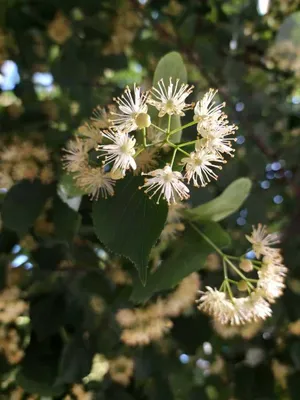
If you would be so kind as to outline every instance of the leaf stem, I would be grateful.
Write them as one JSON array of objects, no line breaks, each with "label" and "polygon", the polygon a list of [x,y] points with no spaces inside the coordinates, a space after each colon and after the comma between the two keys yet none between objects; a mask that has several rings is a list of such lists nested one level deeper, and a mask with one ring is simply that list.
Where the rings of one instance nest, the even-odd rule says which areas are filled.
[{"label": "leaf stem", "polygon": [[228,263],[228,264],[241,278],[247,282],[248,282],[248,283],[251,288],[255,288],[253,286],[250,282],[250,281],[238,268],[229,260],[227,256],[224,256],[224,261]]},{"label": "leaf stem", "polygon": [[178,147],[182,147],[187,146],[193,144],[194,144],[198,141],[196,140],[187,142],[184,143],[179,145]]},{"label": "leaf stem", "polygon": [[153,127],[161,132],[165,133],[167,132],[163,129],[152,123],[151,124]]},{"label": "leaf stem", "polygon": [[145,148],[147,147],[146,134],[146,128],[143,128],[143,144]]},{"label": "leaf stem", "polygon": [[171,115],[168,115],[168,124],[167,133],[170,134],[171,126]]},{"label": "leaf stem", "polygon": [[197,121],[191,121],[191,122],[184,125],[171,131],[169,134],[172,135],[184,129],[194,125],[197,124]]},{"label": "leaf stem", "polygon": [[176,154],[178,150],[178,148],[176,147],[173,153],[173,154],[170,166],[171,166],[172,169],[174,163]]},{"label": "leaf stem", "polygon": [[212,246],[219,255],[223,258],[225,257],[224,253],[221,250],[214,242],[210,239],[202,232],[196,227],[194,223],[190,222],[189,222],[192,227],[206,242]]}]

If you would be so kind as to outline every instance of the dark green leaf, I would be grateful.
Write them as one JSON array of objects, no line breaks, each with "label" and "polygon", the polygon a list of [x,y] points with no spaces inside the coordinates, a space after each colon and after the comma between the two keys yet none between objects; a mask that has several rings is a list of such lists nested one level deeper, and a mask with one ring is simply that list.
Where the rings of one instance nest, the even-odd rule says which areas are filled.
[{"label": "dark green leaf", "polygon": [[[172,288],[178,284],[181,280],[193,272],[202,269],[207,256],[213,249],[191,226],[187,226],[182,238],[178,239],[174,246],[173,252],[167,259],[163,261],[161,265],[157,271],[148,277],[147,285],[144,287],[136,281],[132,294],[131,299],[136,302],[142,302],[147,300],[156,292]],[[230,237],[216,222],[207,222],[198,228],[203,232],[220,248],[227,247],[230,243]]]},{"label": "dark green leaf", "polygon": [[31,335],[30,343],[26,350],[25,356],[20,365],[20,369],[17,375],[16,380],[17,384],[23,388],[27,392],[51,397],[61,395],[64,391],[64,387],[61,385],[56,385],[55,382],[57,374],[60,356],[62,349],[62,341],[59,335],[53,336],[44,341],[38,341],[35,335]]},{"label": "dark green leaf", "polygon": [[151,249],[157,240],[164,226],[167,214],[167,205],[164,201],[158,205],[149,199],[139,187],[143,184],[143,178],[129,176],[118,183],[115,196],[108,199],[100,199],[93,204],[93,222],[96,234],[100,241],[111,251],[129,258],[135,265],[138,270],[141,281],[145,284],[147,275],[148,258]]},{"label": "dark green leaf", "polygon": [[2,210],[2,217],[4,226],[16,232],[21,235],[25,234],[35,221],[41,212],[47,200],[52,194],[54,187],[53,185],[44,185],[38,180],[32,182],[30,181],[24,180],[13,186],[7,194],[4,200]]},{"label": "dark green leaf", "polygon": [[39,340],[43,340],[57,332],[63,325],[65,321],[66,311],[66,304],[65,293],[60,290],[57,290],[52,293],[42,295],[32,299],[30,307],[30,316],[31,320],[32,328],[36,334]]},{"label": "dark green leaf", "polygon": [[77,381],[81,381],[83,377],[87,376],[90,372],[92,363],[93,353],[89,339],[85,339],[81,336],[77,336],[70,339],[65,345],[62,355],[59,368],[58,377],[56,384],[71,384]]},{"label": "dark green leaf", "polygon": [[251,189],[251,181],[247,178],[240,178],[233,182],[225,189],[221,195],[214,199],[193,209],[186,210],[185,215],[191,220],[206,221],[204,220],[219,221],[223,219],[232,214],[239,209],[248,196]]},{"label": "dark green leaf", "polygon": [[81,220],[81,216],[77,212],[72,209],[57,196],[56,196],[54,200],[53,207],[53,220],[55,228],[55,234],[57,238],[62,240],[71,241],[74,237],[78,230]]},{"label": "dark green leaf", "polygon": [[288,387],[291,400],[297,400],[299,399],[300,385],[300,372],[298,371],[297,371],[288,376]]}]

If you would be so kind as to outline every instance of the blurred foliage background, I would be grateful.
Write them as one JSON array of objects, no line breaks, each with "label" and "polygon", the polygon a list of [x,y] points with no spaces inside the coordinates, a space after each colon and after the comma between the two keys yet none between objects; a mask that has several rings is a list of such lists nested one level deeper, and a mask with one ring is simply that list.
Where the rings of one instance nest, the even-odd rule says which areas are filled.
[{"label": "blurred foliage background", "polygon": [[[296,0],[64,0],[2,0],[0,4],[0,160],[1,204],[5,209],[10,229],[4,223],[0,235],[0,353],[1,399],[43,399],[194,400],[243,400],[300,399],[300,208],[300,2]],[[127,86],[135,82],[149,88],[157,62],[165,53],[175,50],[181,54],[187,67],[189,81],[202,94],[210,87],[219,89],[219,99],[226,102],[226,112],[239,127],[236,155],[224,169],[218,182],[193,194],[193,205],[201,204],[217,196],[235,179],[244,176],[253,180],[252,192],[240,210],[223,221],[222,226],[235,238],[232,254],[248,251],[243,234],[251,230],[251,225],[261,222],[282,232],[284,256],[289,272],[286,293],[274,308],[273,318],[250,332],[220,330],[190,304],[183,314],[174,316],[163,326],[167,334],[160,333],[143,346],[132,346],[122,339],[116,316],[121,308],[135,306],[129,299],[136,273],[128,261],[106,253],[95,236],[92,225],[90,200],[74,189],[71,178],[62,171],[61,156],[66,142],[91,115],[94,107],[107,105]],[[207,280],[211,271],[218,273],[220,267],[217,255],[211,254],[205,262],[199,263],[200,280]],[[199,278],[197,273],[186,284],[189,289]],[[176,293],[187,295],[182,282]],[[13,191],[9,203],[4,200]]]}]

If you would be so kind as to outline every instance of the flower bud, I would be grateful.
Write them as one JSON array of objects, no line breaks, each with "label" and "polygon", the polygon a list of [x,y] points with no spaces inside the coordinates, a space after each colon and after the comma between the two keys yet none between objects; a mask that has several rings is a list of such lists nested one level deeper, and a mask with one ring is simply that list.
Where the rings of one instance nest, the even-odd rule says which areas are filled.
[{"label": "flower bud", "polygon": [[253,265],[251,261],[247,259],[243,259],[240,263],[239,265],[240,269],[244,271],[245,272],[251,272],[253,269]]},{"label": "flower bud", "polygon": [[247,282],[244,280],[242,280],[238,282],[237,287],[239,291],[244,292],[242,291],[247,291],[248,287]]},{"label": "flower bud", "polygon": [[151,119],[149,114],[145,113],[140,113],[136,116],[135,121],[139,129],[148,128],[151,124]]},{"label": "flower bud", "polygon": [[117,169],[110,172],[110,177],[115,180],[119,180],[124,178],[124,174],[123,173],[120,169]]}]

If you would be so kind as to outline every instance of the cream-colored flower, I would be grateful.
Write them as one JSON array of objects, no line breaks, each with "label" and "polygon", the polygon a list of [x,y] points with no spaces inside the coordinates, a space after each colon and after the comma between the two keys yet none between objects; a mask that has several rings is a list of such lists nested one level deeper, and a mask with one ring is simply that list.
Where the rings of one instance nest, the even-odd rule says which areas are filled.
[{"label": "cream-colored flower", "polygon": [[128,385],[133,374],[134,368],[134,363],[133,359],[123,356],[119,356],[119,357],[109,362],[109,373],[113,381],[114,381],[124,386]]},{"label": "cream-colored flower", "polygon": [[148,92],[142,94],[141,88],[134,85],[133,92],[133,96],[128,86],[125,90],[124,93],[121,97],[114,99],[118,104],[118,108],[120,112],[111,111],[110,114],[112,118],[109,120],[111,124],[117,127],[119,131],[130,132],[142,127],[138,126],[137,119],[140,114],[147,114],[148,108],[147,104]]},{"label": "cream-colored flower", "polygon": [[258,289],[251,293],[248,297],[237,299],[237,300],[243,300],[240,308],[242,313],[245,315],[245,319],[247,322],[254,321],[263,320],[272,315],[272,311],[269,303],[263,298],[263,293]]},{"label": "cream-colored flower", "polygon": [[169,204],[176,203],[181,200],[185,200],[189,198],[189,190],[186,185],[182,182],[183,178],[182,174],[177,171],[172,171],[172,169],[168,164],[162,169],[158,169],[142,175],[152,176],[149,178],[145,179],[145,184],[141,188],[145,187],[145,193],[152,192],[150,199],[158,193],[157,203],[159,203],[161,197],[163,197]]},{"label": "cream-colored flower", "polygon": [[260,258],[260,256],[267,256],[274,257],[274,254],[279,250],[269,247],[279,243],[279,237],[278,233],[269,234],[265,225],[259,224],[256,229],[253,225],[253,228],[251,235],[246,235],[247,240],[252,244],[253,251],[254,251],[257,258]]},{"label": "cream-colored flower", "polygon": [[78,138],[74,138],[76,139],[69,141],[65,150],[65,153],[62,158],[64,167],[68,172],[80,172],[83,167],[86,166],[88,157],[88,150],[87,145],[85,141]]},{"label": "cream-colored flower", "polygon": [[[91,122],[92,126],[98,129],[102,130],[104,129],[108,129],[110,126],[109,112],[107,112],[105,108],[100,108],[102,107],[98,106],[94,109],[91,119]],[[109,106],[109,111],[114,111],[114,107]]]},{"label": "cream-colored flower", "polygon": [[26,312],[27,312],[28,307],[26,302],[20,299],[20,291],[17,287],[8,288],[3,290],[0,295],[0,322],[6,324],[10,323],[16,320],[18,316]]},{"label": "cream-colored flower", "polygon": [[199,302],[198,309],[209,315],[213,316],[217,320],[224,324],[228,323],[233,317],[235,311],[235,307],[231,301],[227,299],[225,292],[220,291],[215,288],[210,288],[212,287],[207,286],[205,292],[200,292],[201,296],[198,302]]},{"label": "cream-colored flower", "polygon": [[209,315],[213,316],[215,320],[224,325],[243,325],[253,321],[263,320],[272,315],[272,312],[269,303],[265,300],[259,290],[254,291],[247,297],[234,298],[228,299],[225,293],[217,290],[210,287],[206,287],[207,291],[203,293],[198,302],[200,303],[198,308]]},{"label": "cream-colored flower", "polygon": [[90,195],[91,199],[97,200],[100,194],[104,198],[114,195],[114,189],[115,181],[111,178],[109,173],[104,172],[103,168],[94,168],[86,166],[77,174],[76,178],[76,182],[78,186],[82,189],[88,194]]},{"label": "cream-colored flower", "polygon": [[101,354],[95,354],[93,358],[91,371],[90,372],[87,376],[82,379],[85,384],[91,381],[97,381],[99,382],[103,380],[103,378],[109,370],[110,366],[110,362]]},{"label": "cream-colored flower", "polygon": [[212,169],[221,169],[223,168],[215,163],[224,163],[223,159],[219,155],[215,153],[211,153],[204,148],[200,148],[200,149],[196,151],[191,153],[189,157],[185,157],[180,161],[185,167],[186,172],[185,177],[188,181],[189,184],[192,179],[194,187],[199,187],[199,182],[202,187],[207,185],[212,179],[216,179],[218,178],[217,174]]},{"label": "cream-colored flower", "polygon": [[259,279],[257,285],[258,288],[260,288],[262,295],[269,301],[274,303],[275,299],[281,296],[285,287],[285,283],[284,282],[285,278],[285,274],[283,271],[287,268],[281,267],[285,269],[282,271],[280,267],[272,264],[263,264],[261,268],[258,272]]},{"label": "cream-colored flower", "polygon": [[92,147],[96,147],[98,144],[102,143],[102,131],[91,123],[85,123],[85,124],[79,127],[78,129],[78,133],[86,138],[90,139],[93,145],[92,146]]},{"label": "cream-colored flower", "polygon": [[135,138],[131,137],[126,133],[121,132],[116,130],[103,131],[103,136],[113,142],[113,144],[107,145],[98,145],[97,149],[102,151],[105,156],[105,166],[113,162],[112,171],[120,170],[124,175],[127,169],[131,168],[135,170],[136,168],[136,163],[134,158],[135,152],[135,145],[136,141]]},{"label": "cream-colored flower", "polygon": [[225,114],[221,114],[218,118],[214,118],[210,123],[206,123],[202,124],[198,132],[201,138],[196,144],[196,150],[198,148],[205,147],[208,152],[217,153],[221,158],[224,153],[232,156],[235,150],[232,146],[232,142],[237,140],[235,139],[237,138],[231,137],[235,132],[237,128],[235,125],[229,125]]},{"label": "cream-colored flower", "polygon": [[128,327],[135,324],[137,320],[136,313],[135,314],[134,310],[128,309],[122,309],[117,312],[116,317],[117,322],[123,327]]},{"label": "cream-colored flower", "polygon": [[221,109],[225,106],[225,102],[216,106],[213,100],[218,91],[211,88],[203,97],[200,101],[197,102],[194,111],[194,121],[198,121],[197,129],[199,133],[204,123],[206,127],[212,120],[216,120],[220,117],[222,113]]},{"label": "cream-colored flower", "polygon": [[159,112],[158,116],[162,118],[165,114],[172,115],[177,115],[184,116],[184,111],[191,108],[193,104],[186,104],[185,101],[188,96],[192,93],[194,87],[183,83],[179,86],[179,79],[177,79],[174,85],[172,79],[170,76],[168,86],[166,87],[163,79],[159,80],[157,84],[158,88],[153,87],[151,91],[151,96],[153,96],[148,99],[148,103],[154,106]]}]

